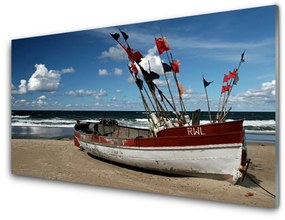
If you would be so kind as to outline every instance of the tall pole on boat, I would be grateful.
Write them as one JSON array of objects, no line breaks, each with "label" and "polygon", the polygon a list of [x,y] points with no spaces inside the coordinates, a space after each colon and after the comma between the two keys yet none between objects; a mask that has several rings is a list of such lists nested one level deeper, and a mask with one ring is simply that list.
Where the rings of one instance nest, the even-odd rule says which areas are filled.
[{"label": "tall pole on boat", "polygon": [[206,96],[207,102],[208,111],[210,123],[212,122],[210,110],[209,99],[208,100],[208,95],[206,87],[210,85],[213,81],[211,82],[207,82],[205,79],[203,74],[202,73],[203,82]]},{"label": "tall pole on boat", "polygon": [[[171,67],[172,74],[173,72],[173,76],[175,80],[175,81],[178,91],[179,95],[179,99],[182,112],[184,112],[184,114],[182,114],[182,116],[184,119],[185,120],[184,116],[186,113],[186,109],[181,95],[179,94],[181,93],[179,87],[179,82],[178,82],[176,74],[178,73],[174,72],[174,71]],[[172,57],[172,53],[171,55],[171,59],[168,52],[168,50],[166,50],[166,54],[170,65],[171,66],[173,61]],[[166,38],[163,35],[161,30],[160,29],[162,39]]]},{"label": "tall pole on boat", "polygon": [[236,85],[236,83],[239,79],[238,74],[238,72],[242,63],[246,61],[244,59],[245,49],[244,51],[241,55],[241,58],[239,62],[238,67],[234,70],[235,72],[235,77],[233,78],[231,78],[230,86],[231,86],[228,92],[226,99],[224,100],[222,108],[221,113],[224,112],[224,116],[226,114],[225,112],[226,110],[226,106],[230,95],[234,85]]},{"label": "tall pole on boat", "polygon": [[[186,114],[186,110],[182,97],[179,86],[179,82],[178,81],[176,73],[177,75],[177,73],[172,70],[173,76],[175,80],[179,95],[179,98],[181,109],[184,113],[185,114]],[[167,55],[170,65],[174,62],[173,61],[172,55],[170,52],[170,57],[169,59],[169,55],[167,51]],[[184,115],[183,116],[184,118]]]},{"label": "tall pole on boat", "polygon": [[164,75],[166,83],[167,83],[168,90],[170,94],[173,106],[175,111],[176,111],[176,108],[172,92],[170,88],[170,87],[167,75],[166,76],[166,72],[164,68],[161,56],[162,55],[158,52],[160,60]]}]

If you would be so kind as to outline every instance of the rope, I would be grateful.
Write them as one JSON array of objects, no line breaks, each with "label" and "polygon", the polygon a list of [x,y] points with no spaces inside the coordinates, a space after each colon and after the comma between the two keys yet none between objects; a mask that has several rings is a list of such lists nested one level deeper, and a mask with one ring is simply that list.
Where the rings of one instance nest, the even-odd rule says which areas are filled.
[{"label": "rope", "polygon": [[247,172],[246,175],[249,179],[250,180],[255,184],[265,191],[266,192],[275,198],[276,196],[272,193],[267,190],[258,183],[252,178],[250,176]]}]

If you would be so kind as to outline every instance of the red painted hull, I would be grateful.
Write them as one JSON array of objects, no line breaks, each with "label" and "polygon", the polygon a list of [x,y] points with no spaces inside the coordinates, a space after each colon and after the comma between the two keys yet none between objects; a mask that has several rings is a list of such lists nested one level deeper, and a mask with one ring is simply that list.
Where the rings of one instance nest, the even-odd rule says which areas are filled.
[{"label": "red painted hull", "polygon": [[[211,124],[190,126],[173,128],[169,128],[158,132],[157,137],[143,137],[139,135],[133,137],[129,137],[125,135],[123,138],[121,134],[129,132],[127,127],[119,127],[117,132],[116,130],[112,136],[101,136],[97,134],[86,134],[81,132],[75,129],[74,136],[74,144],[79,147],[78,138],[83,139],[89,142],[93,142],[97,143],[135,147],[173,147],[177,146],[181,147],[190,145],[192,146],[224,144],[239,143],[243,143],[244,139],[244,133],[242,124],[243,120],[238,121],[227,122],[221,123]],[[144,129],[136,129],[138,132]]]}]

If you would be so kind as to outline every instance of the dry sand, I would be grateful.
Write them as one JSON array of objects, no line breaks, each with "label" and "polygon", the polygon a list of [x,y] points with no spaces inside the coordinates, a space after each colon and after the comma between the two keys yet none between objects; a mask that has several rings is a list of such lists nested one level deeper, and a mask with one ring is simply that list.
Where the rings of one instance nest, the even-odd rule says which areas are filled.
[{"label": "dry sand", "polygon": [[[276,207],[276,201],[277,199],[267,193],[247,178],[241,183],[237,185],[233,185],[225,181],[190,177],[174,177],[156,174],[133,169],[104,161],[94,158],[73,145],[73,141],[69,140],[48,140],[14,139],[11,141],[12,147],[12,173],[16,175],[36,177],[47,179],[81,183],[94,185],[164,194],[178,196],[209,200],[254,206],[272,208]],[[276,193],[275,144],[262,143],[250,143],[248,146],[248,156],[252,161],[248,171],[250,177],[256,181],[267,190],[274,194]]]}]

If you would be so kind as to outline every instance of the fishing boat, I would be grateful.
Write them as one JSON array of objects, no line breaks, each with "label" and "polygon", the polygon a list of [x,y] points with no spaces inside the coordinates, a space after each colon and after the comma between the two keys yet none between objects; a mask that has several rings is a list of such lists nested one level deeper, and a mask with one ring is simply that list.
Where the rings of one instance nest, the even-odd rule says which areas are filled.
[{"label": "fishing boat", "polygon": [[[200,124],[199,119],[199,114],[192,114],[191,120],[185,108],[182,97],[183,90],[176,77],[179,67],[171,57],[169,66],[162,62],[163,69],[166,71],[172,71],[178,89],[181,112],[177,108],[170,89],[171,102],[162,92],[153,81],[159,74],[152,72],[150,68],[148,72],[141,66],[140,62],[143,57],[139,52],[133,52],[127,41],[128,36],[124,31],[120,31],[127,45],[123,45],[119,40],[120,34],[110,34],[121,46],[126,52],[130,61],[129,69],[136,83],[143,102],[149,127],[149,129],[124,126],[120,124],[115,119],[103,119],[98,122],[84,121],[77,121],[74,127],[74,145],[97,157],[123,164],[149,170],[178,175],[220,179],[226,180],[235,184],[242,178],[247,162],[245,141],[243,125],[243,120],[229,121],[224,121],[227,114],[226,107],[226,101],[224,101],[221,109],[218,113],[215,120],[210,119],[208,124]],[[160,55],[170,49],[165,37],[160,38],[154,38]],[[226,88],[222,88],[222,94],[228,92],[228,96],[232,88],[229,84]],[[172,116],[169,116],[170,112],[166,110],[166,103],[172,110]],[[205,89],[210,84],[203,77]],[[157,92],[161,96],[161,101],[157,97]],[[167,81],[167,74],[163,73]],[[144,85],[143,82],[147,84],[147,89]],[[229,99],[226,95],[224,100]]]}]

